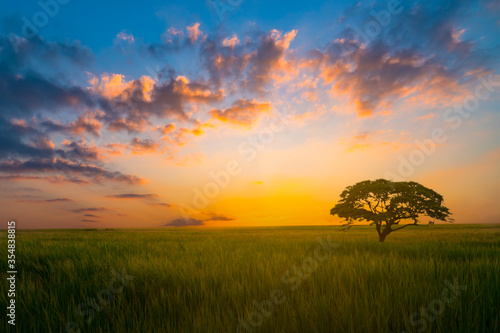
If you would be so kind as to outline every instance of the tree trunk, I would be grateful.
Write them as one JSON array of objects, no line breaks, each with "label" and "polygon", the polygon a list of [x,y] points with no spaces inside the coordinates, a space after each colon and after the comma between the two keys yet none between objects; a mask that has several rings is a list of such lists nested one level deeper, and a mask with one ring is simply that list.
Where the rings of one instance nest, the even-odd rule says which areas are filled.
[{"label": "tree trunk", "polygon": [[379,236],[379,242],[384,242],[385,238],[386,238],[387,234],[383,233],[380,233]]},{"label": "tree trunk", "polygon": [[389,234],[393,231],[389,228],[391,227],[387,227],[380,233],[379,234],[379,242],[384,242],[384,241],[388,234]]}]

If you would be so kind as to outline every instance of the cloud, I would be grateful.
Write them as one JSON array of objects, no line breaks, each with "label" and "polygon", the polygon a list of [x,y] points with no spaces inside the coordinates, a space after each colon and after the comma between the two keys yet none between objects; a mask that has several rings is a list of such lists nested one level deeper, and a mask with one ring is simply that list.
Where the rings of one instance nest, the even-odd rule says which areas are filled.
[{"label": "cloud", "polygon": [[240,42],[236,34],[233,34],[233,35],[231,38],[227,37],[223,40],[222,44],[224,47],[228,47],[233,48],[240,43]]},{"label": "cloud", "polygon": [[36,181],[38,180],[42,181],[46,181],[50,183],[58,184],[71,183],[81,185],[87,185],[91,183],[88,180],[71,177],[55,176],[49,176],[45,177],[41,176],[14,175],[0,175],[0,180],[7,181]]},{"label": "cloud", "polygon": [[50,112],[61,110],[64,108],[74,108],[82,110],[86,107],[90,108],[95,107],[97,102],[89,92],[82,88],[68,84],[55,83],[35,72],[30,71],[23,74],[19,74],[0,66],[0,98],[3,102],[0,105],[0,111],[5,114],[32,115],[36,110]]},{"label": "cloud", "polygon": [[172,204],[164,203],[155,203],[152,205],[159,206],[166,208],[172,208],[173,206]]},{"label": "cloud", "polygon": [[[486,52],[475,48],[473,42],[463,37],[463,29],[455,28],[461,21],[460,15],[462,7],[468,5],[462,2],[454,2],[445,10],[434,4],[415,4],[398,15],[393,15],[389,24],[385,27],[380,28],[382,32],[372,38],[360,35],[358,26],[364,27],[371,18],[368,14],[369,10],[359,5],[350,16],[354,28],[348,27],[343,31],[340,37],[328,44],[324,50],[312,50],[306,59],[301,59],[301,66],[314,68],[333,94],[338,97],[349,96],[357,110],[358,116],[369,116],[378,111],[390,110],[396,101],[403,99],[429,107],[450,106],[468,91],[472,78],[466,73],[487,71],[487,64],[493,60]],[[355,22],[355,17],[362,19]]]},{"label": "cloud", "polygon": [[355,136],[354,137],[355,140],[365,140],[371,137],[371,134],[368,132],[364,132],[360,134]]},{"label": "cloud", "polygon": [[415,118],[415,121],[424,120],[430,119],[435,117],[435,114],[433,113],[430,113],[426,114],[417,118]]},{"label": "cloud", "polygon": [[107,99],[108,109],[95,118],[108,124],[108,129],[112,131],[126,131],[130,133],[142,132],[150,122],[150,118],[154,117],[161,118],[173,118],[185,121],[190,120],[186,110],[192,105],[201,105],[213,103],[222,100],[224,96],[224,90],[214,89],[204,82],[190,81],[184,76],[170,77],[167,82],[156,83],[152,78],[144,76],[137,80],[126,81],[123,75],[116,74],[112,75],[103,75],[100,79],[94,78],[90,79],[91,90]]},{"label": "cloud", "polygon": [[272,105],[266,102],[260,103],[254,100],[247,100],[240,98],[233,105],[227,109],[223,110],[214,109],[209,112],[213,118],[223,122],[228,122],[228,123],[246,126],[253,124],[257,120],[259,119],[262,114],[267,113],[272,109]]},{"label": "cloud", "polygon": [[96,223],[100,221],[88,219],[82,219],[81,222],[92,223]]},{"label": "cloud", "polygon": [[196,219],[191,217],[189,218],[178,218],[171,221],[164,225],[162,226],[178,227],[197,226],[201,226],[205,225],[205,222],[218,221],[232,221],[235,219],[230,217],[228,217],[220,214],[212,213],[208,213],[209,217],[202,219]]},{"label": "cloud", "polygon": [[50,203],[67,202],[71,202],[75,201],[69,198],[54,198],[54,199],[36,200],[18,200],[18,202],[41,203]]},{"label": "cloud", "polygon": [[345,151],[349,153],[358,151],[362,151],[366,150],[371,147],[373,146],[373,144],[367,143],[362,143],[360,144],[354,144],[349,147],[349,148]]},{"label": "cloud", "polygon": [[76,142],[70,142],[66,140],[62,144],[67,149],[63,150],[57,150],[56,153],[62,157],[68,159],[68,158],[73,159],[77,159],[86,161],[91,160],[99,160],[102,158],[100,149],[93,144],[94,143],[86,144],[83,140]]},{"label": "cloud", "polygon": [[179,227],[196,226],[200,226],[204,225],[203,221],[198,219],[190,218],[186,219],[182,218],[178,218],[171,221],[164,225],[162,226],[173,227]]},{"label": "cloud", "polygon": [[131,140],[130,145],[132,149],[132,153],[134,154],[138,154],[151,153],[156,152],[160,145],[152,140],[150,139],[144,139],[142,140],[136,137]]},{"label": "cloud", "polygon": [[82,216],[86,217],[95,218],[99,218],[101,217],[93,214],[85,214]]},{"label": "cloud", "polygon": [[109,155],[118,156],[122,155],[122,151],[126,149],[127,149],[127,145],[118,143],[108,143],[110,144],[105,144],[102,146],[102,150],[105,154]]},{"label": "cloud", "polygon": [[353,136],[353,137],[340,140],[339,144],[349,146],[345,151],[347,153],[353,153],[371,150],[376,151],[379,157],[382,150],[398,150],[404,148],[415,148],[415,143],[409,141],[408,132],[401,132],[397,134],[391,129],[386,130],[380,130],[373,132],[366,131]]},{"label": "cloud", "polygon": [[50,199],[44,200],[42,201],[46,203],[59,202],[73,202],[73,200],[69,198],[54,198],[56,199]]},{"label": "cloud", "polygon": [[232,221],[236,219],[232,218],[222,215],[218,214],[214,214],[209,218],[204,220],[204,222],[213,221]]},{"label": "cloud", "polygon": [[283,80],[284,76],[289,72],[296,73],[293,62],[287,61],[286,58],[291,43],[297,34],[297,29],[283,34],[277,30],[271,30],[269,34],[261,38],[261,43],[255,54],[250,61],[250,76],[247,85],[254,91],[259,92],[263,92],[264,88],[271,80],[278,81]]},{"label": "cloud", "polygon": [[[25,38],[18,36],[13,33],[6,36],[0,35],[0,45],[2,49],[0,56],[13,68],[17,69],[29,66],[38,61],[41,61],[52,67],[61,68],[63,64],[68,64],[79,67],[82,67],[91,63],[94,59],[92,52],[89,48],[82,45],[79,41],[53,42],[45,40],[38,35],[31,38]],[[16,22],[22,22],[21,16],[16,18]],[[14,27],[8,27],[11,31],[18,30]]]},{"label": "cloud", "polygon": [[91,85],[89,90],[93,92],[101,95],[109,99],[120,98],[118,99],[125,100],[131,98],[130,94],[140,92],[140,97],[150,101],[150,95],[155,83],[151,77],[145,75],[136,80],[127,81],[124,75],[120,74],[112,74],[104,73],[98,78],[93,75],[89,81]]},{"label": "cloud", "polygon": [[81,115],[74,121],[70,123],[66,124],[61,124],[60,122],[47,119],[40,124],[46,130],[50,132],[59,132],[69,134],[73,134],[77,135],[85,133],[85,132],[97,137],[101,135],[100,134],[102,127],[101,123],[95,118],[95,114],[91,113],[87,113],[86,115]]},{"label": "cloud", "polygon": [[176,128],[175,124],[170,123],[170,124],[165,125],[159,128],[160,132],[165,135],[172,133]]},{"label": "cloud", "polygon": [[104,181],[111,181],[129,184],[141,184],[145,181],[136,176],[126,175],[116,171],[110,171],[96,165],[75,162],[62,159],[31,159],[26,161],[14,160],[5,161],[0,162],[0,172],[11,173],[52,173],[63,174],[71,176],[80,176],[87,177],[82,180],[74,181],[77,183],[81,181],[82,183],[89,182],[100,183]]},{"label": "cloud", "polygon": [[[105,97],[73,83],[77,80],[66,80],[62,64],[80,66],[86,64],[89,58],[86,49],[76,45],[45,42],[37,37],[24,41],[17,45],[0,36],[0,47],[4,48],[0,55],[0,147],[0,172],[12,175],[0,175],[5,180],[45,180],[56,183],[71,182],[77,184],[99,183],[108,180],[137,184],[143,182],[139,177],[122,174],[118,171],[108,170],[100,160],[99,149],[92,144],[88,145],[82,140],[56,146],[52,140],[54,134],[73,135],[91,134],[99,137],[102,126],[101,122],[107,112],[112,112],[111,105]],[[76,120],[65,123],[53,119],[69,110],[76,114]],[[43,72],[36,71],[43,67]],[[40,122],[39,118],[46,119]]]},{"label": "cloud", "polygon": [[298,73],[289,48],[297,33],[295,29],[284,34],[277,30],[272,30],[266,33],[254,32],[241,47],[237,47],[238,39],[234,34],[232,38],[226,37],[220,42],[220,37],[207,38],[201,46],[202,63],[210,75],[210,82],[216,86],[222,86],[227,85],[228,89],[234,90],[238,87],[253,93],[261,94],[266,92],[272,82],[279,83],[286,81]]},{"label": "cloud", "polygon": [[84,208],[74,209],[70,211],[74,213],[93,212],[99,212],[106,211],[110,210],[104,207],[86,207],[88,208]]},{"label": "cloud", "polygon": [[160,197],[156,194],[143,194],[129,193],[125,193],[127,194],[108,195],[107,194],[106,198],[123,199],[144,199],[149,200],[154,199]]},{"label": "cloud", "polygon": [[26,187],[19,187],[15,188],[15,191],[18,192],[18,191],[21,192],[44,192],[41,190],[36,188]]},{"label": "cloud", "polygon": [[199,39],[203,37],[203,35],[201,31],[199,29],[200,23],[197,22],[190,26],[189,26],[186,28],[188,32],[189,38],[189,40],[193,43],[194,43]]},{"label": "cloud", "polygon": [[130,44],[134,43],[135,41],[135,40],[133,35],[128,33],[124,31],[123,31],[118,34],[117,34],[116,38],[119,40],[121,40],[126,42]]},{"label": "cloud", "polygon": [[167,32],[173,35],[178,35],[183,34],[183,31],[180,29],[174,27],[170,27],[167,31],[169,31]]}]

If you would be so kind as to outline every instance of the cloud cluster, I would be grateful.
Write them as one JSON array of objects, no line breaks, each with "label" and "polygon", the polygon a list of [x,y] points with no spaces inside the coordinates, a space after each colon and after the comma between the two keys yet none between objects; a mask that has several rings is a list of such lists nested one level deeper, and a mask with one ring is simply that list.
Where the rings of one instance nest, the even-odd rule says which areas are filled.
[{"label": "cloud cluster", "polygon": [[179,227],[196,226],[200,226],[204,225],[203,221],[198,219],[190,218],[186,219],[182,218],[177,218],[179,219],[175,219],[164,225],[162,226],[171,227]]},{"label": "cloud cluster", "polygon": [[55,199],[51,199],[33,200],[18,200],[18,202],[35,203],[52,203],[69,202],[73,202],[73,200],[69,198],[53,198]]},{"label": "cloud cluster", "polygon": [[270,112],[272,107],[270,103],[260,103],[254,100],[238,99],[232,106],[224,110],[214,109],[210,111],[211,116],[215,119],[226,122],[234,124],[247,126],[253,124],[262,114]]},{"label": "cloud cluster", "polygon": [[106,196],[107,198],[122,199],[144,199],[148,200],[157,198],[160,197],[156,194],[145,194],[129,193],[125,193],[127,194],[122,194],[110,195]]},{"label": "cloud cluster", "polygon": [[219,87],[223,86],[230,90],[236,87],[258,95],[268,93],[273,83],[278,83],[293,74],[297,74],[290,46],[297,34],[297,29],[284,33],[272,29],[269,33],[253,32],[250,38],[246,38],[244,45],[239,45],[239,38],[234,34],[231,39],[225,38],[221,41],[221,37],[208,38],[201,47],[201,61],[210,78],[211,83]]},{"label": "cloud cluster", "polygon": [[378,24],[378,34],[363,32],[363,29],[376,21],[374,17],[367,17],[363,14],[377,12],[375,8],[370,11],[360,6],[350,9],[350,15],[362,19],[350,23],[341,35],[324,48],[311,51],[305,59],[301,59],[301,66],[310,69],[323,80],[324,84],[330,87],[330,92],[337,96],[348,96],[356,108],[359,116],[370,116],[377,110],[388,110],[399,100],[416,101],[432,107],[445,103],[451,104],[465,94],[474,75],[488,73],[487,63],[491,63],[491,56],[474,48],[474,43],[464,37],[465,29],[458,28],[463,8],[470,5],[463,2],[451,2],[440,5],[433,3],[427,5],[420,3],[404,9],[399,15],[393,15],[383,27]]},{"label": "cloud cluster", "polygon": [[[107,105],[107,101],[85,88],[74,84],[67,80],[61,79],[59,64],[68,63],[72,66],[83,66],[91,57],[87,49],[80,46],[45,42],[37,37],[14,44],[4,37],[0,37],[0,46],[3,50],[0,55],[0,129],[0,177],[4,180],[47,180],[51,182],[71,182],[77,184],[99,183],[105,181],[115,181],[130,184],[142,184],[142,179],[136,176],[122,174],[118,171],[110,170],[99,160],[99,150],[94,146],[85,144],[81,141],[65,141],[57,147],[50,137],[58,133],[68,136],[88,133],[98,137],[102,126],[97,118],[100,107]],[[73,122],[65,123],[50,119],[74,111],[78,116]],[[57,79],[47,74],[51,68]],[[39,67],[40,62],[47,67]]]},{"label": "cloud cluster", "polygon": [[174,219],[167,223],[162,226],[169,227],[180,227],[197,226],[201,226],[205,225],[205,222],[222,221],[232,221],[236,219],[221,214],[209,213],[207,216],[201,219],[197,219],[192,217],[180,218]]}]

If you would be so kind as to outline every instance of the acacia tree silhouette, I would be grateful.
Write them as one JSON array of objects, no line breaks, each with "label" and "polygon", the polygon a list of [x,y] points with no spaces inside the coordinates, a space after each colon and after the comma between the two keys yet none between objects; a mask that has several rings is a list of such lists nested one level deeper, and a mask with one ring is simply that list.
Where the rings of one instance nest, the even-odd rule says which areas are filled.
[{"label": "acacia tree silhouette", "polygon": [[[330,211],[330,215],[336,215],[347,220],[343,226],[347,229],[358,220],[367,221],[376,228],[380,243],[384,241],[388,234],[411,225],[419,226],[419,217],[426,216],[447,222],[453,223],[449,209],[443,205],[443,197],[436,192],[416,182],[395,182],[383,179],[362,181],[347,187],[341,194],[341,199]],[[400,224],[410,220],[414,221],[412,223]],[[427,226],[434,223],[430,221]]]}]

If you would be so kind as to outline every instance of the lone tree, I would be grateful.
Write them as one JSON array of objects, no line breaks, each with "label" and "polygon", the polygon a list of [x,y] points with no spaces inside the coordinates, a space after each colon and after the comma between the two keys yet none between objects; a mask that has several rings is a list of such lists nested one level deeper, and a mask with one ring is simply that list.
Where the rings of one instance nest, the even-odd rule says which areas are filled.
[{"label": "lone tree", "polygon": [[[416,182],[395,182],[383,179],[378,179],[374,181],[366,180],[347,187],[342,193],[340,201],[331,209],[330,214],[348,220],[343,226],[348,228],[358,220],[367,221],[376,228],[380,243],[384,241],[388,234],[411,225],[419,226],[419,217],[424,216],[452,223],[454,219],[448,218],[451,214],[448,208],[443,205],[443,197],[434,191]],[[412,223],[402,224],[406,221]],[[435,222],[431,221],[428,225]]]}]

